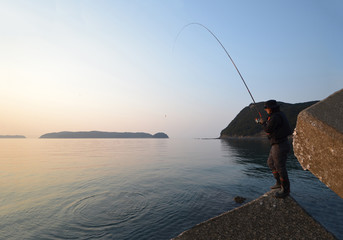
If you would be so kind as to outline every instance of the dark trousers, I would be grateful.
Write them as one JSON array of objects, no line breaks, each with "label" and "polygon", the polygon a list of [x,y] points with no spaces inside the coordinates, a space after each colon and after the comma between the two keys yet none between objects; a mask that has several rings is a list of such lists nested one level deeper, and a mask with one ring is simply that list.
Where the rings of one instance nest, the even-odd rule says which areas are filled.
[{"label": "dark trousers", "polygon": [[278,144],[272,144],[267,162],[267,163],[269,167],[273,172],[277,172],[280,176],[281,181],[285,180],[286,181],[288,182],[288,175],[286,167],[287,156],[290,150],[290,145],[288,141],[288,140],[285,141]]}]

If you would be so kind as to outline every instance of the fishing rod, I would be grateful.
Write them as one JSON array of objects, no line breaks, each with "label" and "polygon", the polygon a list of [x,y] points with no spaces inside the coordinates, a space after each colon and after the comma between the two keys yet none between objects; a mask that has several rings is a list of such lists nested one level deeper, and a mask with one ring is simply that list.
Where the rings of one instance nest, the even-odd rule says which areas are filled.
[{"label": "fishing rod", "polygon": [[[183,27],[179,32],[175,40],[174,44],[174,46],[177,39],[181,33],[184,29],[191,25],[197,25],[202,27],[208,31],[217,41],[221,46],[231,61],[239,75],[250,96],[253,101],[255,109],[261,119],[262,117],[261,113],[257,109],[255,100],[244,79],[238,68],[228,52],[224,46],[214,33],[208,28],[204,25],[200,23],[194,22],[193,22],[183,26]],[[258,122],[258,119],[255,119],[256,122]]]}]

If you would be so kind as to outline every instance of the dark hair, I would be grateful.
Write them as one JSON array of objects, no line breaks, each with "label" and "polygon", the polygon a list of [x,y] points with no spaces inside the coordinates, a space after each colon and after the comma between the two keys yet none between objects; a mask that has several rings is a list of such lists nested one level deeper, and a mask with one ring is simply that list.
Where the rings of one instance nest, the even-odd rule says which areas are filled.
[{"label": "dark hair", "polygon": [[264,107],[265,108],[274,109],[279,107],[279,106],[276,101],[277,100],[269,100],[265,102]]}]

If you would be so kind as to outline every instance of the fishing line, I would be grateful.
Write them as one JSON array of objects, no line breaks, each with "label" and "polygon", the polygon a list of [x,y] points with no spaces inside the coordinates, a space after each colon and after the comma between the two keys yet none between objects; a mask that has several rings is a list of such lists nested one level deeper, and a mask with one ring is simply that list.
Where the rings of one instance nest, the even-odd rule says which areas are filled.
[{"label": "fishing line", "polygon": [[262,116],[260,112],[258,110],[256,106],[256,103],[253,96],[248,87],[243,77],[235,63],[228,52],[224,46],[214,33],[208,28],[202,24],[201,23],[193,22],[194,23],[190,23],[184,26],[183,27],[179,32],[176,37],[174,43],[174,47],[176,42],[176,41],[181,33],[182,33],[184,29],[191,25],[197,25],[202,27],[208,31],[217,41],[221,46],[225,52],[228,57],[231,61],[239,75],[250,96],[253,101],[255,109],[260,117],[261,119],[262,117]]}]

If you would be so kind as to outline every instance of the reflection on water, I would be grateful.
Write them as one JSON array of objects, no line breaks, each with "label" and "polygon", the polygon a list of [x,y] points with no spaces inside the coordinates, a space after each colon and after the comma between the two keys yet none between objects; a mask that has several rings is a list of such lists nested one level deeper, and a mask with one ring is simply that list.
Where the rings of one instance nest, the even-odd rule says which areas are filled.
[{"label": "reflection on water", "polygon": [[[255,140],[193,140],[153,139],[16,139],[7,140],[3,138],[0,142],[0,239],[160,239],[169,239],[203,221],[239,206],[233,199],[238,194],[250,201],[268,191],[274,180],[266,163],[270,147],[267,141]],[[291,153],[288,164],[293,196],[313,216],[337,236],[343,238],[343,233],[341,228],[343,217],[343,201],[329,190],[308,172],[303,171]]]},{"label": "reflection on water", "polygon": [[245,166],[243,172],[248,175],[253,175],[257,177],[260,176],[264,176],[265,173],[270,171],[266,164],[267,157],[269,152],[269,145],[268,141],[259,139],[221,139],[222,147],[222,151],[226,151],[231,154],[231,156],[237,164],[241,164]]},{"label": "reflection on water", "polygon": [[[252,171],[254,174],[258,174],[258,172],[271,172],[267,165],[267,161],[271,145],[267,139],[250,138],[252,139],[221,139],[222,147],[222,151],[230,153],[230,156],[234,157],[236,163],[246,165],[248,169],[246,174],[250,174]],[[287,169],[290,171],[299,170],[303,171],[299,163],[295,157],[293,151],[293,146],[290,140],[291,150],[288,156],[287,165]]]}]

